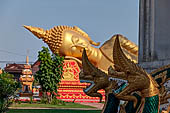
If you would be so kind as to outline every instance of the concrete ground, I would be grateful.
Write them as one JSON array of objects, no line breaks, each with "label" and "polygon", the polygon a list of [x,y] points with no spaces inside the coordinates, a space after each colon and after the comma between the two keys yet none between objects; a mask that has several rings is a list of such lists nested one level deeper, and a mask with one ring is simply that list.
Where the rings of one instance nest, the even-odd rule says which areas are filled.
[{"label": "concrete ground", "polygon": [[9,109],[62,109],[75,110],[100,110],[97,108],[56,108],[44,107],[46,108],[40,107],[9,107]]},{"label": "concrete ground", "polygon": [[95,107],[99,110],[103,110],[102,109],[104,105],[104,103],[86,103],[82,102],[78,104],[86,105],[90,106]]}]

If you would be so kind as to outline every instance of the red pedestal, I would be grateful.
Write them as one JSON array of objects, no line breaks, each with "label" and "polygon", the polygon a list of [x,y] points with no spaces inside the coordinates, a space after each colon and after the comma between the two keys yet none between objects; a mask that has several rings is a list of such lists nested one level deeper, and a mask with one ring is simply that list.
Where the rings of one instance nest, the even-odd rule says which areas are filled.
[{"label": "red pedestal", "polygon": [[[90,84],[88,83],[80,83],[79,76],[80,69],[76,61],[72,60],[65,60],[63,70],[64,68],[63,78],[60,83],[59,89],[58,90],[58,94],[57,98],[62,100],[64,101],[71,102],[75,101],[73,102],[99,102],[99,98],[97,97],[92,97],[88,96],[83,92],[83,88],[85,88]],[[104,90],[100,90],[99,92],[103,95],[103,97],[102,101],[105,101],[105,97],[104,94],[105,96]]]}]

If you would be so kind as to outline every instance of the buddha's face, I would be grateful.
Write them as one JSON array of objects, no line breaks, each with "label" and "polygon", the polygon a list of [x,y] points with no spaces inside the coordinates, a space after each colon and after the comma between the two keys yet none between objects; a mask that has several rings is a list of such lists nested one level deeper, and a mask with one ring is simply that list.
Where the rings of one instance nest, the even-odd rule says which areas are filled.
[{"label": "buddha's face", "polygon": [[81,32],[80,28],[78,31],[76,30],[70,29],[68,26],[68,29],[65,25],[65,27],[61,27],[61,26],[53,28],[49,30],[46,30],[46,31],[41,28],[34,27],[30,26],[23,26],[27,29],[40,39],[41,39],[46,43],[47,43],[53,53],[58,53],[64,56],[70,56],[78,58],[81,58],[82,56],[83,49],[85,48],[87,52],[87,55],[90,55],[91,53],[91,47],[92,47],[88,39],[83,36],[83,35],[77,32],[80,30],[80,32]]},{"label": "buddha's face", "polygon": [[87,50],[87,54],[90,54],[89,49],[90,51],[89,47],[90,49],[91,45],[89,41],[81,35],[71,31],[65,31],[63,38],[63,42],[60,48],[59,49],[59,53],[65,56],[72,56],[77,58],[81,58],[82,57],[82,53],[84,48]]}]

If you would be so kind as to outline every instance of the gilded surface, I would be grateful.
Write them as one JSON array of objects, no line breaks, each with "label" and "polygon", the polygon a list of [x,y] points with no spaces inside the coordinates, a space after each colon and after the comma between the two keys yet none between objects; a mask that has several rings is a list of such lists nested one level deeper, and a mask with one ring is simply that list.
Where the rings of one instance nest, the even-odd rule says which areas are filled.
[{"label": "gilded surface", "polygon": [[112,89],[116,89],[118,86],[116,82],[117,81],[109,81],[109,76],[104,72],[103,72],[97,68],[92,64],[89,62],[85,49],[83,52],[82,59],[83,57],[82,62],[83,68],[79,75],[80,80],[83,81],[91,83],[91,84],[90,88],[88,88],[84,89],[84,92],[89,96],[95,97],[99,97],[100,99],[100,103],[102,99],[102,95],[98,92],[98,90],[103,89],[105,90],[105,94],[106,93],[112,92]]},{"label": "gilded surface", "polygon": [[157,81],[159,81],[159,85],[160,97],[160,104],[165,104],[169,103],[168,100],[170,98],[170,94],[168,93],[169,89],[168,86],[166,89],[165,84],[170,80],[168,70],[169,72],[170,66],[170,65],[166,65],[164,66],[159,68],[155,70],[150,73],[152,75],[157,75],[153,77],[155,78],[154,79]]},{"label": "gilded surface", "polygon": [[20,78],[19,78],[22,85],[22,89],[23,93],[25,90],[25,86],[28,86],[29,89],[27,90],[32,91],[32,86],[34,79],[34,77],[33,77],[31,69],[28,69],[32,67],[31,66],[27,64],[28,65],[24,65],[24,67],[27,67],[27,69],[23,69],[22,72],[23,75],[20,75]]},{"label": "gilded surface", "polygon": [[[58,26],[53,28],[49,30],[43,30],[45,29],[29,26],[23,26],[30,31],[36,36],[41,39],[46,43],[47,43],[49,47],[53,53],[58,53],[66,58],[76,60],[80,67],[83,65],[83,70],[80,74],[81,81],[82,80],[90,81],[91,87],[84,90],[87,95],[95,97],[100,97],[101,101],[101,95],[97,92],[99,89],[103,89],[107,92],[112,92],[112,88],[113,89],[117,88],[117,82],[108,80],[110,77],[125,80],[127,80],[128,84],[123,90],[115,96],[121,100],[130,101],[134,101],[134,107],[138,101],[135,97],[130,94],[136,92],[143,98],[149,98],[159,94],[160,98],[160,104],[168,103],[167,99],[169,99],[170,95],[164,85],[169,79],[167,76],[167,71],[163,71],[164,69],[170,67],[170,66],[166,66],[150,73],[150,74],[146,73],[143,69],[136,65],[138,49],[136,45],[121,35],[115,35],[109,40],[104,43],[99,49],[94,46],[99,46],[100,43],[97,43],[91,40],[87,33],[75,26],[74,27],[64,26]],[[66,79],[74,80],[74,79],[70,71],[70,66],[67,66]],[[152,78],[151,74],[152,75],[161,71],[162,72]],[[107,72],[108,67],[109,69],[109,76],[105,73],[100,70]],[[159,83],[156,83],[159,78],[162,81]],[[84,48],[87,52],[87,56],[83,51]],[[113,68],[108,66],[115,64]],[[82,52],[84,57],[82,59]],[[96,65],[99,69],[95,68]],[[115,37],[119,37],[119,41],[117,38]],[[158,88],[158,84],[159,84],[159,89]],[[123,109],[124,107],[120,108]],[[143,104],[144,106],[144,101]]]},{"label": "gilded surface", "polygon": [[[118,86],[118,84],[115,80],[111,81],[110,78],[113,78],[121,80],[127,81],[127,84],[123,89],[116,93],[115,91],[115,97],[119,99],[120,100],[128,101],[133,101],[133,104],[134,108],[136,107],[138,100],[134,95],[131,94],[136,93],[141,97],[141,101],[136,112],[144,113],[147,112],[153,113],[157,113],[159,108],[159,101],[160,103],[159,96],[159,91],[157,82],[153,79],[151,75],[150,75],[146,72],[140,67],[136,65],[133,61],[129,60],[125,55],[122,50],[119,43],[119,35],[117,35],[113,49],[113,55],[114,65],[115,70],[111,67],[109,67],[108,71],[108,75],[100,70],[90,63],[86,54],[85,50],[84,50],[82,58],[83,68],[79,76],[80,76],[80,80],[85,80],[85,82],[89,82],[92,81],[91,83],[91,87],[84,90],[84,91],[87,95],[92,96],[101,97],[98,95],[100,95],[97,91],[100,89],[104,89],[106,92],[106,97],[108,93],[112,93],[113,90],[117,90]],[[106,103],[108,102],[106,100],[105,106],[103,109],[103,113],[105,110],[109,112],[108,107],[111,111],[112,108],[109,108]],[[126,104],[125,105],[121,105],[121,109],[120,112],[125,112],[125,108]],[[158,77],[162,77],[161,74],[160,76],[156,76]],[[114,107],[118,106],[116,105],[116,103]]]},{"label": "gilded surface", "polygon": [[[58,26],[53,28],[49,30],[45,30],[41,28],[29,26],[23,26],[27,29],[40,39],[41,39],[46,43],[47,43],[49,47],[53,53],[58,53],[63,56],[65,56],[68,58],[72,58],[78,62],[80,67],[81,67],[82,53],[84,48],[85,50],[86,48],[87,55],[90,61],[97,67],[105,71],[107,71],[108,67],[111,65],[113,65],[113,61],[112,54],[113,56],[112,49],[112,48],[114,44],[115,36],[114,36],[109,40],[104,43],[100,48],[96,48],[95,46],[99,46],[100,43],[97,43],[91,40],[87,33],[86,33],[82,30],[79,28],[75,26],[74,27],[64,26]],[[127,56],[127,57],[131,59],[135,62],[137,62],[137,57],[138,47],[133,43],[121,35],[120,34],[121,44],[122,48],[123,46],[123,50]],[[67,56],[71,56],[72,57],[67,57]]]},{"label": "gilded surface", "polygon": [[[79,79],[78,75],[80,71],[80,70],[77,64],[74,60],[65,60],[64,62],[63,71],[64,69],[63,76],[63,77],[61,81],[69,81],[69,83],[72,81],[79,81]],[[74,84],[73,82],[72,84]]]},{"label": "gilded surface", "polygon": [[102,99],[102,96],[100,92],[98,91],[101,89],[103,89],[105,92],[105,102],[102,112],[103,113],[105,112],[107,104],[106,104],[108,100],[108,94],[113,92],[112,90],[116,89],[117,87],[118,89],[118,84],[114,79],[113,81],[109,80],[109,76],[104,72],[97,68],[89,61],[85,50],[83,51],[82,60],[82,70],[79,75],[80,81],[83,82],[91,83],[90,86],[84,89],[85,94],[87,94],[89,96],[95,97],[99,97],[100,99],[100,103]]},{"label": "gilded surface", "polygon": [[[132,96],[131,93],[136,91],[140,92],[140,93],[143,98],[147,97],[151,97],[157,95],[159,95],[158,85],[154,79],[153,79],[151,75],[150,75],[141,68],[138,66],[132,61],[127,58],[123,52],[120,46],[119,41],[119,36],[117,36],[113,49],[113,53],[114,64],[115,70],[114,69],[110,67],[109,70],[109,76],[113,77],[114,78],[118,78],[123,79],[128,81],[128,85],[122,91],[116,95],[116,97],[122,100],[128,101],[132,101],[134,102],[134,106],[136,106],[137,102],[137,101],[136,97]],[[124,72],[120,74],[115,71],[121,72]]]}]

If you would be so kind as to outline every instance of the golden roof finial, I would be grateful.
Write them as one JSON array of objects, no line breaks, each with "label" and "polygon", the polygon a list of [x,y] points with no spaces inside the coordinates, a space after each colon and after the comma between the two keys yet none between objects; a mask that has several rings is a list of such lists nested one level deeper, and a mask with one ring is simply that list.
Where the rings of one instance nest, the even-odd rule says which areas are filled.
[{"label": "golden roof finial", "polygon": [[[122,71],[123,72],[127,71],[134,72],[140,71],[140,73],[142,73],[146,74],[146,73],[142,68],[137,65],[132,61],[126,57],[126,56],[121,48],[119,40],[119,35],[117,35],[115,41],[115,43],[113,49],[113,54],[114,52],[113,56],[113,60],[115,65],[115,69],[118,70]],[[120,68],[116,66],[120,66],[122,68]]]},{"label": "golden roof finial", "polygon": [[29,64],[29,58],[30,57],[26,56],[26,64]]},{"label": "golden roof finial", "polygon": [[29,53],[29,50],[27,50],[26,63],[28,66],[29,64],[29,55],[28,57]]}]

